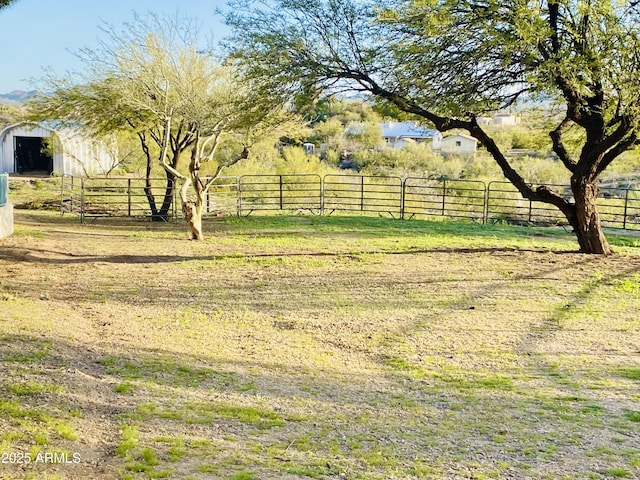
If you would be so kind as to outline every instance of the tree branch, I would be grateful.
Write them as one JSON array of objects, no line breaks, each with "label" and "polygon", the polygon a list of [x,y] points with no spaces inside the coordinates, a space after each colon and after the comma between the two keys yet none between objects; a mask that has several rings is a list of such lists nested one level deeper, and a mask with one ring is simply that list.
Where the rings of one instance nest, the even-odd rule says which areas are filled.
[{"label": "tree branch", "polygon": [[616,158],[626,151],[635,146],[640,145],[640,140],[635,132],[627,139],[621,141],[608,151],[605,154],[597,166],[595,173],[595,178],[601,174]]},{"label": "tree branch", "polygon": [[562,134],[572,121],[567,117],[565,117],[555,130],[550,132],[549,135],[553,144],[553,150],[558,156],[568,170],[573,173],[576,169],[577,163],[571,156],[567,150],[562,140]]},{"label": "tree branch", "polygon": [[182,179],[186,182],[189,178],[182,174],[168,163],[166,160],[169,147],[169,143],[171,124],[171,117],[168,115],[165,121],[164,130],[162,138],[162,149],[160,155],[160,164],[167,172],[171,173],[174,177]]},{"label": "tree branch", "polygon": [[[218,148],[221,142],[222,133],[222,125],[227,121],[223,119],[216,123],[213,129],[214,133],[210,135],[203,143],[200,149],[200,156],[203,162],[207,162],[213,159]],[[213,143],[214,142],[210,152],[205,157],[204,153],[207,146],[213,139]]]},{"label": "tree branch", "polygon": [[219,176],[223,168],[232,166],[244,159],[247,159],[249,155],[249,149],[245,146],[240,154],[235,159],[230,162],[225,164],[221,164],[217,166],[216,170],[212,176],[208,177],[203,187],[203,191],[206,192],[213,183]]}]

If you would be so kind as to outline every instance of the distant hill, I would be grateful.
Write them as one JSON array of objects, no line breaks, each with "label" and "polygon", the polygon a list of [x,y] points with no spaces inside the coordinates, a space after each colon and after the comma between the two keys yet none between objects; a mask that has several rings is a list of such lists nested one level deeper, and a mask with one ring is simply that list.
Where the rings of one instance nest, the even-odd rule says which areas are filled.
[{"label": "distant hill", "polygon": [[21,103],[27,100],[37,94],[36,90],[27,91],[19,90],[15,90],[4,94],[0,94],[0,102],[7,103]]}]

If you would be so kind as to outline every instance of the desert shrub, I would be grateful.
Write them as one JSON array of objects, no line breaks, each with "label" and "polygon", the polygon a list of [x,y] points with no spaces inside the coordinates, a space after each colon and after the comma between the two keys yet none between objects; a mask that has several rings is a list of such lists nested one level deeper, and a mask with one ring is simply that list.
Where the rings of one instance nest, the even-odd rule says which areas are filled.
[{"label": "desert shrub", "polygon": [[527,182],[534,183],[566,184],[569,179],[566,168],[559,160],[547,157],[541,158],[526,156],[512,160],[513,167],[523,176]]},{"label": "desert shrub", "polygon": [[478,180],[487,182],[491,181],[500,180],[504,178],[502,173],[499,167],[493,158],[487,152],[478,152],[475,159],[468,161],[464,167],[461,177],[472,180]]},{"label": "desert shrub", "polygon": [[361,149],[382,148],[385,143],[382,134],[382,128],[379,122],[375,121],[370,121],[368,122],[353,122],[348,125],[347,124],[346,133],[347,138],[358,144]]},{"label": "desert shrub", "polygon": [[337,173],[337,168],[330,165],[326,162],[322,161],[318,156],[307,154],[301,147],[285,147],[282,151],[282,156],[276,161],[275,170],[277,174],[288,174],[293,175],[314,174],[323,176],[329,173]]}]

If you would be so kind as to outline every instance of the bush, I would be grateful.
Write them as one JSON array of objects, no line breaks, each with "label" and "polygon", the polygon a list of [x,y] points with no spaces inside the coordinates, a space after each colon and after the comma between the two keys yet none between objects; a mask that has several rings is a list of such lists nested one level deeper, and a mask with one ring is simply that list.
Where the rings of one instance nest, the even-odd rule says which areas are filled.
[{"label": "bush", "polygon": [[294,174],[298,175],[307,174],[314,174],[322,176],[332,173],[338,173],[339,171],[335,166],[323,161],[316,155],[309,155],[301,147],[285,147],[282,151],[282,155],[275,163],[275,174]]}]

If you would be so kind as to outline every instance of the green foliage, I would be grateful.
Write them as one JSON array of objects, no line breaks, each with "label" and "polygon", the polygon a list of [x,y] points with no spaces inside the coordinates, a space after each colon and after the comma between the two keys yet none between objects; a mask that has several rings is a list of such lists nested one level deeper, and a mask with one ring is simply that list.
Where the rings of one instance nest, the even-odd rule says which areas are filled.
[{"label": "green foliage", "polygon": [[524,179],[530,183],[540,184],[563,185],[568,184],[568,178],[566,170],[562,164],[558,160],[548,157],[544,158],[540,157],[524,156],[513,159],[512,163],[519,171]]},{"label": "green foliage", "polygon": [[309,138],[309,140],[315,143],[327,143],[335,145],[340,143],[335,139],[345,138],[345,127],[342,121],[336,117],[332,117],[317,123],[313,126],[313,134]]},{"label": "green foliage", "polygon": [[0,104],[0,130],[1,130],[10,125],[17,123],[22,120],[25,114],[22,107],[18,106],[11,105],[5,104]]},{"label": "green foliage", "polygon": [[0,0],[0,9],[4,8],[10,5],[16,1],[17,0]]},{"label": "green foliage", "polygon": [[[264,79],[283,101],[301,91],[331,91],[337,87],[365,92],[392,104],[390,115],[397,109],[429,122],[441,131],[464,129],[478,140],[500,166],[502,173],[525,197],[556,206],[573,227],[583,252],[611,254],[598,221],[596,204],[587,191],[622,153],[640,145],[640,88],[637,81],[640,65],[636,46],[640,41],[640,8],[613,0],[527,3],[516,0],[490,0],[481,3],[452,0],[420,2],[397,0],[381,6],[376,2],[320,0],[315,2],[280,0],[268,5],[240,8],[227,16],[227,23],[233,28],[232,53],[253,77]],[[521,172],[505,154],[511,149],[553,152],[576,185],[575,198],[569,198],[531,184],[531,172]],[[554,101],[562,115],[549,115],[549,122],[537,117],[548,135],[532,135],[520,128],[507,135],[485,129],[476,121],[481,116],[515,107],[522,98],[542,106]],[[539,177],[557,177],[549,170]],[[335,151],[351,150],[341,145]]]},{"label": "green foliage", "polygon": [[276,174],[313,174],[323,176],[332,173],[336,173],[336,170],[327,163],[321,160],[318,156],[306,154],[300,147],[285,147],[282,152],[282,157],[277,160],[274,165]]},{"label": "green foliage", "polygon": [[[311,132],[306,140],[319,146],[323,144],[328,152],[332,152],[331,156],[343,152],[354,152],[366,149],[378,149],[384,146],[381,128],[382,118],[375,112],[371,106],[361,101],[349,100],[338,100],[331,98],[325,104],[325,112],[321,119],[313,123]],[[333,159],[328,163],[337,164],[337,160]]]},{"label": "green foliage", "polygon": [[382,136],[382,129],[380,123],[374,120],[375,121],[361,122],[350,122],[346,127],[346,132],[347,138],[361,145],[365,148],[375,148],[384,145],[384,142]]}]

